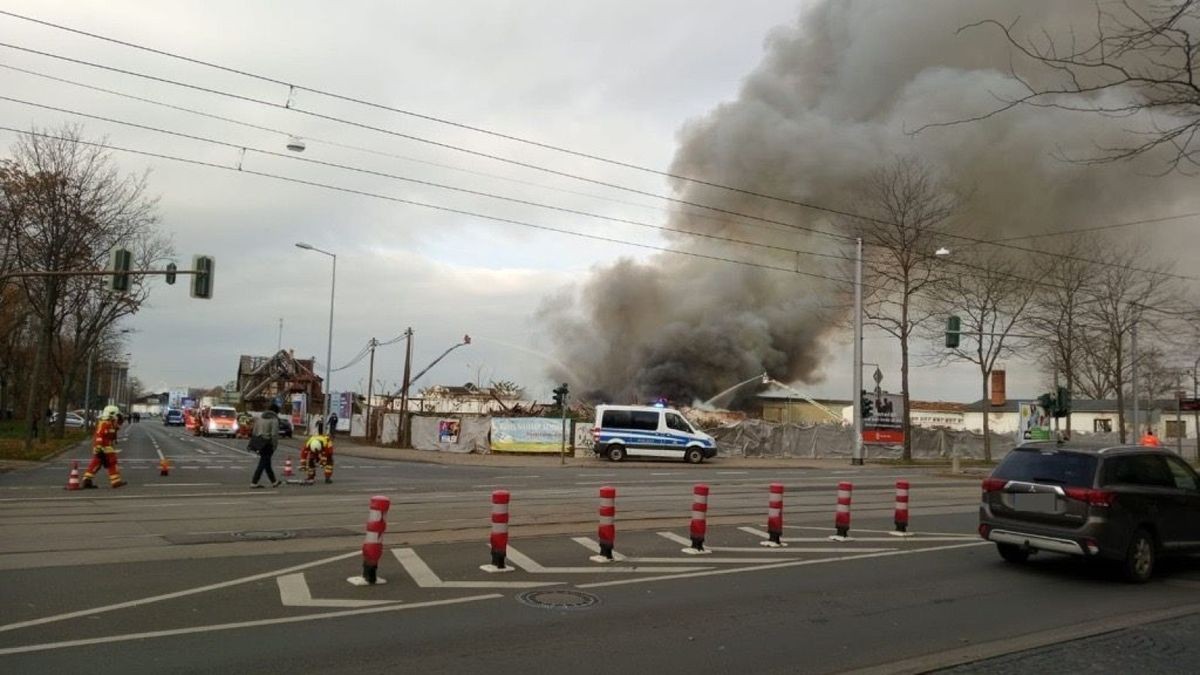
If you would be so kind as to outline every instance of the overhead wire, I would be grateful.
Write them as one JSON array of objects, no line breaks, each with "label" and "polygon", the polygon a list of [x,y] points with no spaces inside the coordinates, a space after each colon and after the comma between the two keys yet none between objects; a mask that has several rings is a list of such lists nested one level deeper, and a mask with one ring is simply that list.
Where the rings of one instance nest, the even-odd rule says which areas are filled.
[{"label": "overhead wire", "polygon": [[[1,15],[111,43],[289,88],[289,92],[299,89],[331,98],[430,121],[593,160],[769,200],[872,223],[896,225],[883,220],[809,202],[755,191],[664,171],[600,156],[430,115],[293,83],[235,68],[95,33],[1,9]],[[394,135],[574,179],[740,217],[748,217],[765,222],[775,222],[719,208],[635,189],[494,155],[317,113],[286,105],[282,106],[265,101],[152,76],[0,42],[2,46],[95,67],[267,105],[284,108],[323,119]],[[906,226],[918,231],[928,231],[946,237],[979,244],[998,246],[1036,255],[1048,255],[1157,275],[1200,282],[1199,277],[1128,265],[1110,263],[1068,254],[1050,252],[915,226]],[[819,234],[853,241],[854,237],[812,228],[800,228]]]}]

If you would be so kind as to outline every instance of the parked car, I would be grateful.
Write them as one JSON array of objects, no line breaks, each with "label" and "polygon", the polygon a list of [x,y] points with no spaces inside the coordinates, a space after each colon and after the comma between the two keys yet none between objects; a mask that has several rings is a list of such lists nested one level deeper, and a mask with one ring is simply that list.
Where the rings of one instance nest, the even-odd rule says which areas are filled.
[{"label": "parked car", "polygon": [[979,535],[995,543],[1002,558],[1013,563],[1023,563],[1034,553],[1051,552],[1117,562],[1128,581],[1143,582],[1152,577],[1160,555],[1200,551],[1200,476],[1172,451],[1156,447],[1088,445],[1076,443],[1041,442],[1024,444],[1010,452],[983,483]]},{"label": "parked car", "polygon": [[281,437],[288,438],[293,438],[294,430],[291,419],[281,414],[278,418],[279,420],[279,432]]},{"label": "parked car", "polygon": [[184,416],[182,410],[176,409],[170,409],[163,415],[163,426],[184,426]]},{"label": "parked car", "polygon": [[[85,426],[85,421],[82,416],[73,412],[67,412],[65,415],[65,427],[70,428],[81,428]],[[58,415],[54,414],[51,418],[51,425],[56,424],[58,420]]]}]

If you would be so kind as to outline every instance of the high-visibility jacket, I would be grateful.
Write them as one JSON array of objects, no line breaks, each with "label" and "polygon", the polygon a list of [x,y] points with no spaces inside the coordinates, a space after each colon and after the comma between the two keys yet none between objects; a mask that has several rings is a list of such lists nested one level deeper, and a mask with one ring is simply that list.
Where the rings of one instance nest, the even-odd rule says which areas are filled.
[{"label": "high-visibility jacket", "polygon": [[93,449],[99,448],[112,449],[117,439],[118,425],[115,420],[100,420],[96,427],[93,438]]},{"label": "high-visibility jacket", "polygon": [[1157,447],[1161,446],[1159,439],[1152,433],[1147,432],[1141,439],[1140,445],[1144,446]]}]

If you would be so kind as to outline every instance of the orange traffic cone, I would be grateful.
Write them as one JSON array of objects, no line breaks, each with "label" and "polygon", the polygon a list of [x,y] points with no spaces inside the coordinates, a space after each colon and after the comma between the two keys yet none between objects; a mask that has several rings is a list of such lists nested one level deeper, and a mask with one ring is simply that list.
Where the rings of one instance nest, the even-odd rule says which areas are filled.
[{"label": "orange traffic cone", "polygon": [[292,461],[290,455],[285,461],[283,473],[284,477],[293,477],[293,470]]},{"label": "orange traffic cone", "polygon": [[170,464],[167,459],[164,458],[160,460],[159,469],[160,467],[160,476],[169,476]]},{"label": "orange traffic cone", "polygon": [[65,489],[68,490],[77,490],[81,489],[78,468],[78,462],[73,460],[71,470],[69,474],[68,482]]}]

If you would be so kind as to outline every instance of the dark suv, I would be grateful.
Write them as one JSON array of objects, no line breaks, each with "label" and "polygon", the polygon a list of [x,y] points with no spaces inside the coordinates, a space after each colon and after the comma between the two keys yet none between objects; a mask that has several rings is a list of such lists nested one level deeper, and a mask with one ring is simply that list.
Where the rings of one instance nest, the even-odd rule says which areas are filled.
[{"label": "dark suv", "polygon": [[1161,448],[1045,442],[1024,444],[1010,452],[983,483],[979,535],[996,543],[1001,557],[1012,563],[1024,562],[1033,552],[1048,551],[1120,562],[1126,579],[1142,583],[1152,576],[1157,558],[1163,554],[1191,552],[1200,549],[1200,476],[1174,453]]}]

